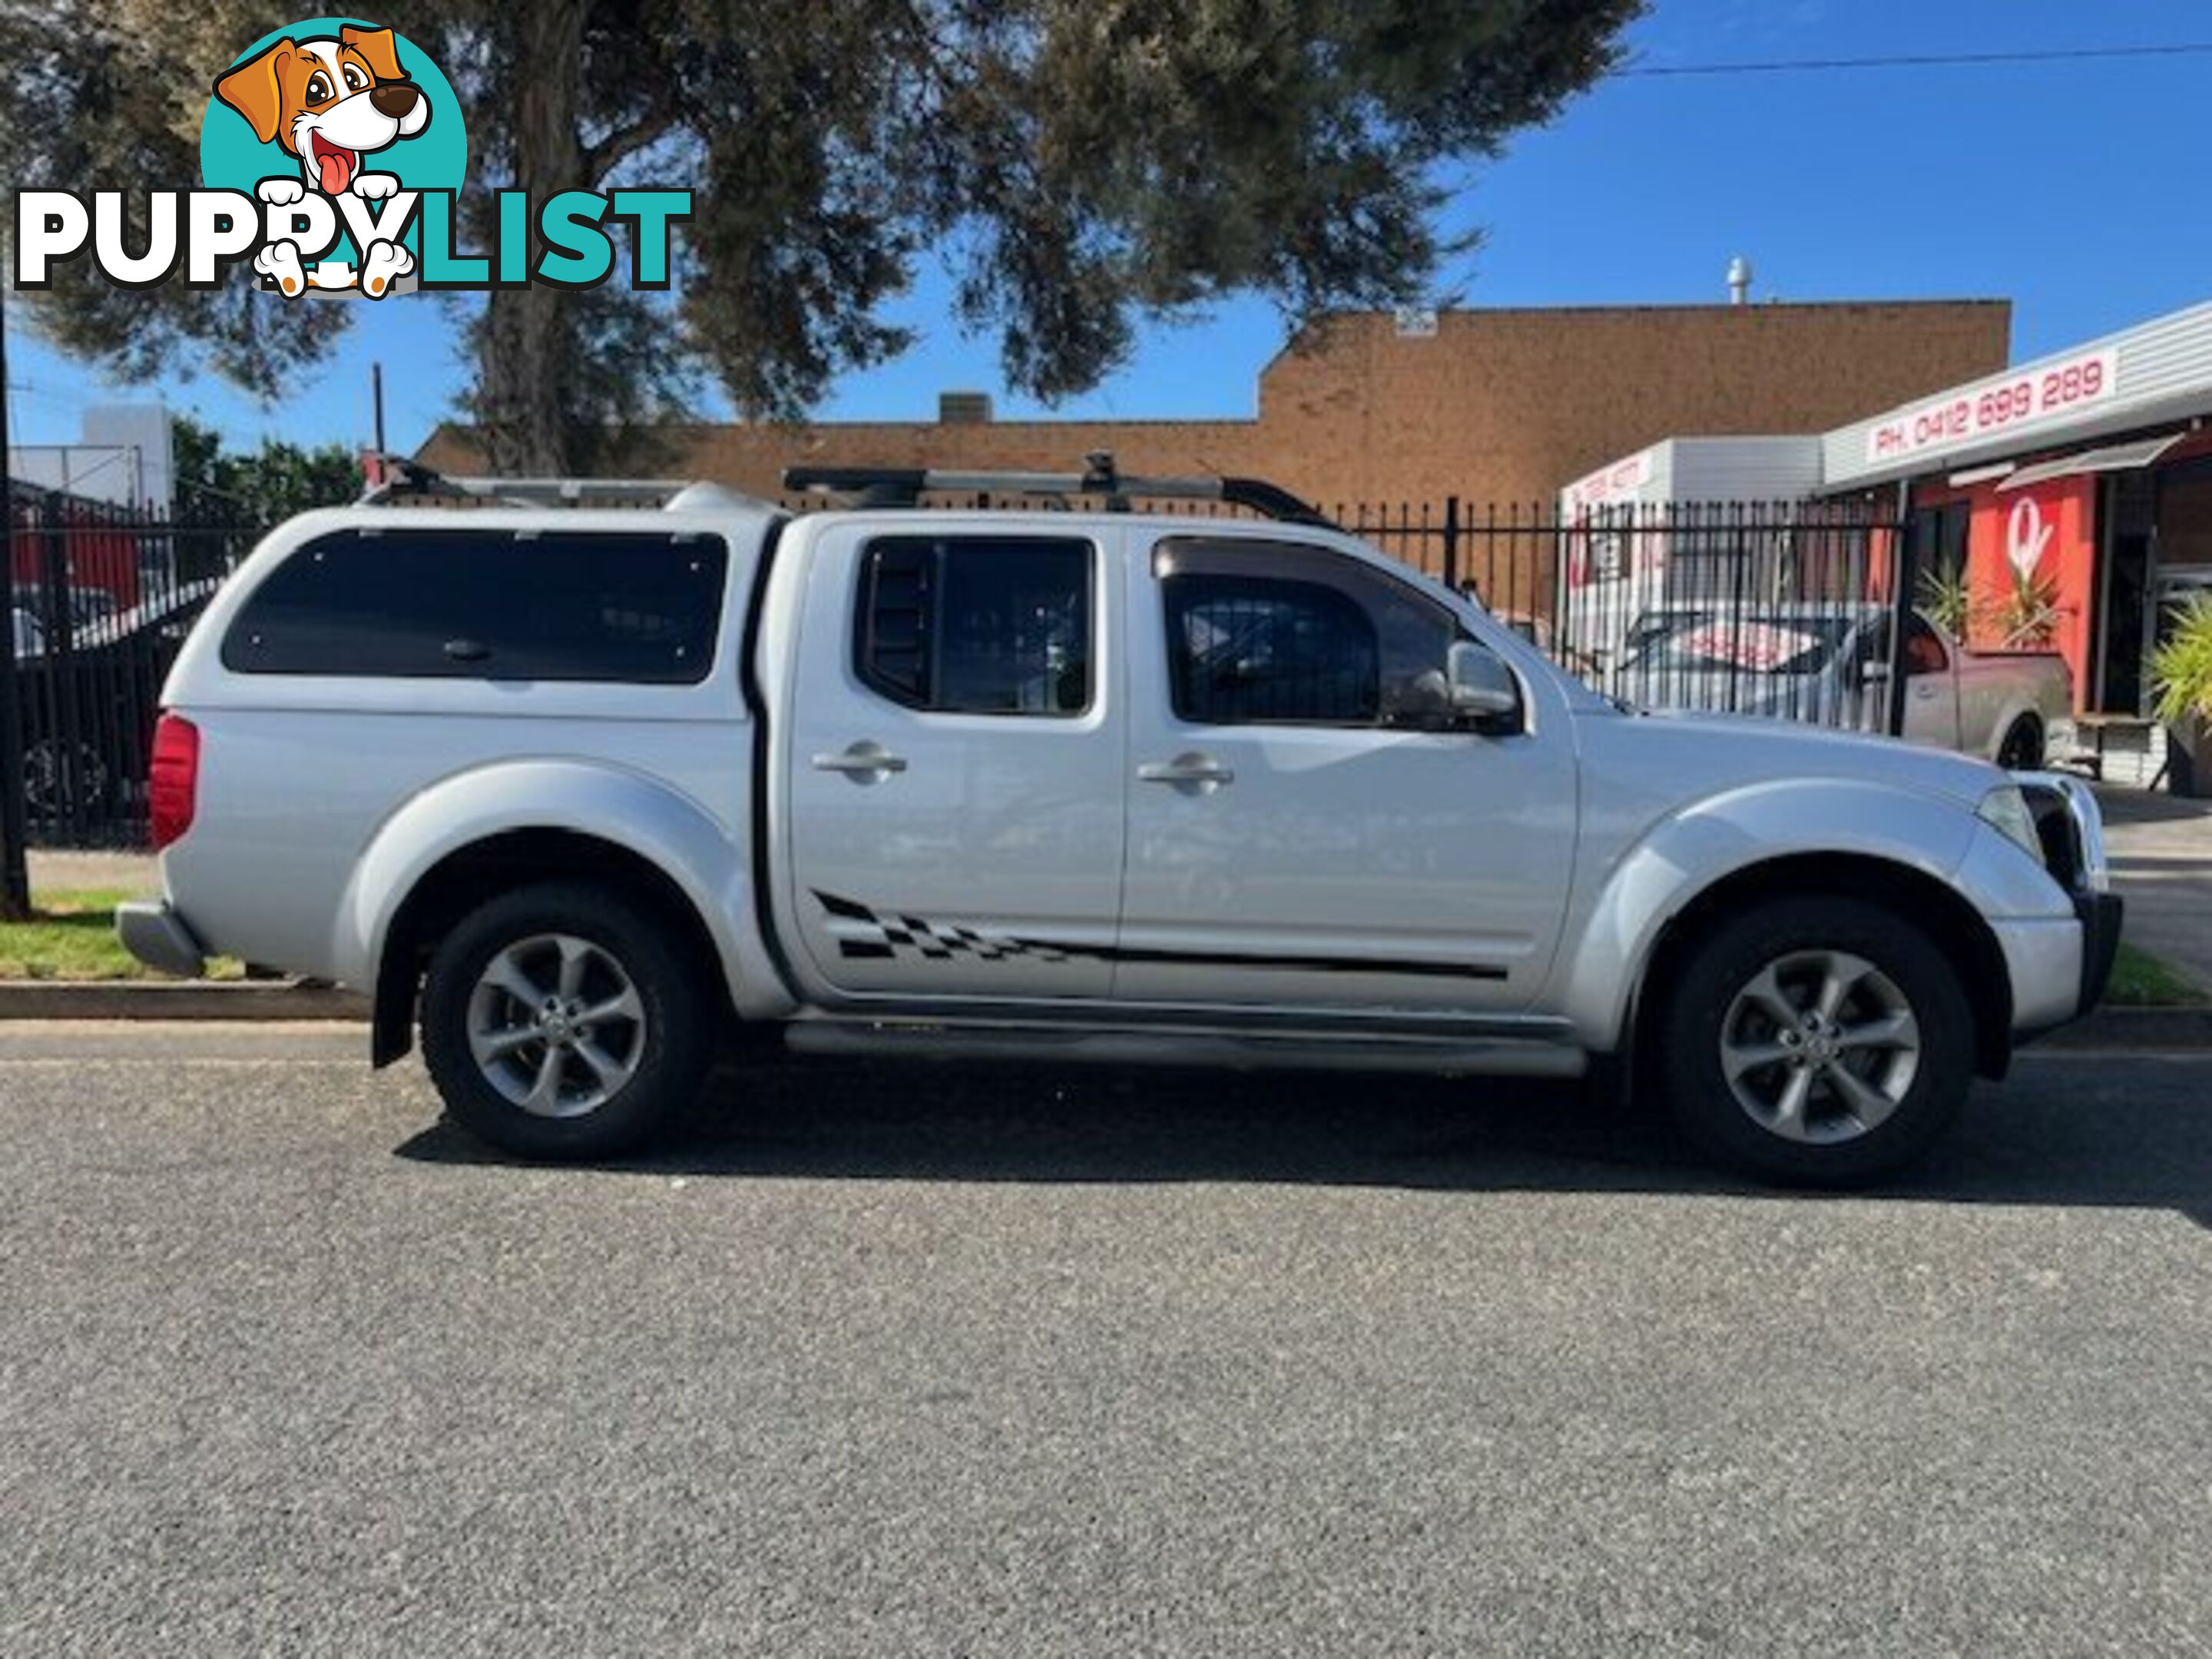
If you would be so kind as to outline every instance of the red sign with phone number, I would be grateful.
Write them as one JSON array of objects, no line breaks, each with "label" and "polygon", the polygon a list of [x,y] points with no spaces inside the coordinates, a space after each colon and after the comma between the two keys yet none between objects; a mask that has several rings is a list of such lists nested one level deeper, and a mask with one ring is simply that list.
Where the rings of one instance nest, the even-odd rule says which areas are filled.
[{"label": "red sign with phone number", "polygon": [[2113,396],[2117,378],[2117,352],[2108,349],[1984,384],[1980,387],[1925,404],[1878,423],[1868,435],[1868,459],[1878,462],[1930,448],[1973,441],[2100,403]]}]

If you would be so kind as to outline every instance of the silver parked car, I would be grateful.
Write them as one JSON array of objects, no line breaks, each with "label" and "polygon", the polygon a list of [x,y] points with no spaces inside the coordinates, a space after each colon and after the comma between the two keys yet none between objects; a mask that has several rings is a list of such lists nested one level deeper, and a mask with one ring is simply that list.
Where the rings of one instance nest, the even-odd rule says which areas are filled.
[{"label": "silver parked car", "polygon": [[[1871,732],[1888,731],[1892,696],[1904,698],[1902,735],[1909,741],[1979,755],[2010,769],[2040,768],[2055,735],[2072,724],[2072,684],[2065,660],[2055,652],[1972,651],[1922,612],[1911,613],[1901,653],[1892,654],[1889,607],[1856,602],[1730,605],[1674,604],[1644,612],[1629,629],[1622,664],[1608,683],[1615,693],[1645,707],[1771,715]],[[1902,690],[1893,688],[1893,675],[1901,669]]]}]

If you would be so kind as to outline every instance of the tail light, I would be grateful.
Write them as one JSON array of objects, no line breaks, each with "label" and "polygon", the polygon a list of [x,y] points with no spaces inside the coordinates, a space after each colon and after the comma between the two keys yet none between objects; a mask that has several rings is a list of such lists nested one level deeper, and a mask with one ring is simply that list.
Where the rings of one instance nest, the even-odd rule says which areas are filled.
[{"label": "tail light", "polygon": [[152,845],[157,852],[176,842],[191,829],[195,814],[201,743],[198,730],[189,720],[166,712],[160,716],[155,733],[149,776],[149,816]]}]

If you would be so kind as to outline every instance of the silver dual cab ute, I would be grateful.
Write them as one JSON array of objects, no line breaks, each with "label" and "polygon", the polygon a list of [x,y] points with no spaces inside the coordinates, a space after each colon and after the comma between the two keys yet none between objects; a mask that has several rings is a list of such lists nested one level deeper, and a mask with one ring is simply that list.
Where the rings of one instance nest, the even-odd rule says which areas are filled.
[{"label": "silver dual cab ute", "polygon": [[1976,754],[2014,771],[2039,769],[2054,740],[2072,735],[2072,684],[2063,657],[2048,650],[1972,651],[1921,611],[1908,611],[1901,647],[1892,649],[1889,605],[1830,601],[1789,605],[1672,605],[1645,612],[1630,627],[1629,649],[1607,688],[1627,701],[1647,708],[1730,709],[1874,732],[1887,731],[1893,684],[1902,678],[1899,726],[1905,740]]},{"label": "silver dual cab ute", "polygon": [[[185,973],[214,951],[368,990],[380,1066],[421,1044],[452,1115],[489,1142],[531,1158],[605,1157],[635,1145],[691,1095],[732,1029],[779,1030],[792,1048],[1393,1069],[1471,1076],[1641,1078],[1713,1156],[1784,1182],[1860,1182],[1903,1164],[1952,1121],[1975,1075],[2002,1076],[2016,1042],[2078,1016],[2098,999],[2119,931],[2094,798],[2071,779],[2008,774],[1978,759],[1765,720],[1644,714],[1581,685],[1474,604],[1413,574],[1256,480],[1121,478],[1099,457],[1085,473],[999,476],[864,470],[792,475],[850,504],[798,515],[706,485],[654,487],[664,506],[593,506],[649,487],[441,479],[406,466],[358,507],[303,514],[270,535],[208,608],[167,681],[151,787],[166,898],[124,910],[123,939],[146,962]],[[1036,511],[917,511],[924,493],[981,489],[1036,498]],[[1131,501],[1226,501],[1264,518],[1151,516]]]}]

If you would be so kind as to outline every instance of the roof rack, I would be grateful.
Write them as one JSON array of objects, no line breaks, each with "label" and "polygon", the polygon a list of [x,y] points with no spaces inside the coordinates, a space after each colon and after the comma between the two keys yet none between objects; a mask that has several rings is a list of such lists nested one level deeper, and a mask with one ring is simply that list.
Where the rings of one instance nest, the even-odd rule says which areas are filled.
[{"label": "roof rack", "polygon": [[858,507],[914,508],[923,494],[995,492],[1052,497],[1096,495],[1106,498],[1109,512],[1128,512],[1132,499],[1215,501],[1246,508],[1273,520],[1323,528],[1339,527],[1316,507],[1281,487],[1263,480],[1231,477],[1152,477],[1120,474],[1110,453],[1101,451],[1085,456],[1085,471],[1077,473],[966,471],[856,466],[797,466],[784,471],[784,488],[794,491],[853,495]]},{"label": "roof rack", "polygon": [[[367,506],[429,497],[466,497],[522,507],[551,504],[580,505],[596,501],[653,502],[667,508],[698,505],[741,505],[775,513],[775,505],[711,483],[698,480],[570,477],[517,478],[447,475],[410,458],[368,451],[362,458],[366,487],[356,505]],[[701,494],[693,501],[681,499],[694,490]]]}]

